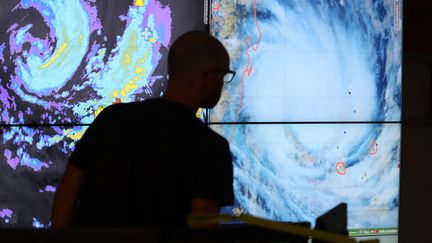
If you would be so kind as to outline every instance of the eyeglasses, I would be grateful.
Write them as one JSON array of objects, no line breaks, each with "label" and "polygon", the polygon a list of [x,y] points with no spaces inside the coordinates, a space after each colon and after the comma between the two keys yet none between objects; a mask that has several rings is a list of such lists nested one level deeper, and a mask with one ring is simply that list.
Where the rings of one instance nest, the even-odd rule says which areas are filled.
[{"label": "eyeglasses", "polygon": [[209,73],[213,71],[214,72],[222,73],[224,74],[223,79],[224,83],[231,83],[235,76],[235,71],[229,70],[214,69],[212,70],[201,73],[204,75]]}]

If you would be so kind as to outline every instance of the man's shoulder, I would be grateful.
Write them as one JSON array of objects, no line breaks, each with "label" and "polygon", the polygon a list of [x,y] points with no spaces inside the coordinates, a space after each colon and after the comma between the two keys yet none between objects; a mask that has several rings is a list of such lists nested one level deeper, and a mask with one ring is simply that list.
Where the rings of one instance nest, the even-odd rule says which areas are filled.
[{"label": "man's shoulder", "polygon": [[141,112],[145,111],[166,110],[176,110],[181,111],[186,110],[186,108],[178,103],[167,100],[165,100],[161,98],[152,98],[154,99],[143,100],[145,101],[140,101],[125,103],[120,103],[111,105],[104,109],[105,113],[124,112],[132,112],[137,111]]},{"label": "man's shoulder", "polygon": [[106,113],[118,112],[133,111],[139,109],[147,108],[150,107],[157,106],[159,102],[156,100],[147,100],[143,101],[138,101],[134,102],[122,103],[113,104],[105,108],[104,111]]},{"label": "man's shoulder", "polygon": [[229,147],[228,142],[223,136],[216,132],[205,124],[203,124],[199,127],[196,128],[200,130],[201,130],[203,135],[206,137],[204,139],[208,141],[210,144],[211,142],[210,147],[219,147],[217,148],[224,147]]},{"label": "man's shoulder", "polygon": [[140,116],[163,109],[163,103],[158,99],[153,99],[151,100],[140,101],[134,102],[113,104],[105,108],[98,116],[101,119],[115,120],[124,119],[130,117],[138,118]]}]

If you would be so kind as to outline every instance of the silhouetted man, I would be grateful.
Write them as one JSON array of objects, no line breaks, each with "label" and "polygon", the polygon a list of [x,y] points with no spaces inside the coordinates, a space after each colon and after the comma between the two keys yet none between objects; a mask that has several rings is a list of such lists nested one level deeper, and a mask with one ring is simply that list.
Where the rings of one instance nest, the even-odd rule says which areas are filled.
[{"label": "silhouetted man", "polygon": [[184,227],[189,214],[217,213],[220,206],[233,205],[233,172],[231,155],[227,141],[204,124],[194,115],[199,107],[211,108],[216,105],[220,97],[224,80],[230,75],[228,53],[219,41],[204,32],[188,32],[174,42],[168,55],[169,82],[163,98],[131,103],[114,105],[105,109],[95,120],[78,143],[75,150],[69,159],[69,163],[56,193],[52,218],[54,228],[76,227]]}]

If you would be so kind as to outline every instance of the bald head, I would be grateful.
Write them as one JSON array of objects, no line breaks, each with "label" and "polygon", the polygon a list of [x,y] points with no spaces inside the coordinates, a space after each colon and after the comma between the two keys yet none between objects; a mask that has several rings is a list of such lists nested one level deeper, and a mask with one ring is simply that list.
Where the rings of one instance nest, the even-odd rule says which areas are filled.
[{"label": "bald head", "polygon": [[167,88],[164,94],[164,98],[183,104],[195,110],[199,107],[206,108],[211,108],[215,106],[220,98],[222,90],[224,77],[229,68],[229,56],[223,45],[215,38],[204,32],[188,32],[177,39],[170,48],[168,59],[169,79]]},{"label": "bald head", "polygon": [[194,31],[185,34],[178,38],[171,46],[168,57],[168,68],[170,77],[176,77],[186,75],[191,72],[201,72],[218,65],[223,62],[229,62],[229,57],[227,52],[223,45],[215,38],[204,32]]}]

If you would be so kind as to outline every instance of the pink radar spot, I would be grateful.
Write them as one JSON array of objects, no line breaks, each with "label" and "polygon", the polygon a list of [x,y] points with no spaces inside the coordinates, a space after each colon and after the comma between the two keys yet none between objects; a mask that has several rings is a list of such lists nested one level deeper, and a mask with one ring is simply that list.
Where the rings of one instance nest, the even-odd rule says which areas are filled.
[{"label": "pink radar spot", "polygon": [[336,172],[341,175],[345,175],[346,173],[346,166],[344,162],[337,162],[336,165]]},{"label": "pink radar spot", "polygon": [[214,6],[212,8],[212,17],[210,21],[210,24],[213,24],[217,19],[217,18],[216,14],[220,12],[220,3],[219,1],[215,1],[214,4]]},{"label": "pink radar spot", "polygon": [[372,141],[369,149],[369,152],[368,152],[370,156],[375,156],[378,151],[378,143],[377,145],[376,141]]}]

